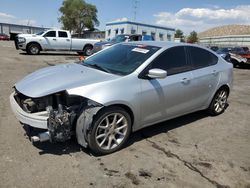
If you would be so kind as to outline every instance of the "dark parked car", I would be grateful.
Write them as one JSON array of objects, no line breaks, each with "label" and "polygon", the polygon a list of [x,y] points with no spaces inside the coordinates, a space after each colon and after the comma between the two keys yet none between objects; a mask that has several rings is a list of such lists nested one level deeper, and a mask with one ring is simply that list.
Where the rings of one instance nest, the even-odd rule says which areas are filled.
[{"label": "dark parked car", "polygon": [[10,37],[7,35],[3,33],[1,33],[0,36],[0,40],[10,40]]},{"label": "dark parked car", "polygon": [[249,48],[247,47],[243,47],[241,48],[245,51],[249,51]]},{"label": "dark parked car", "polygon": [[143,35],[135,34],[131,35],[127,34],[121,34],[116,36],[110,40],[108,41],[104,41],[95,43],[93,50],[94,54],[95,53],[101,50],[111,46],[115,44],[123,42],[140,41],[154,41],[154,38],[150,35]]},{"label": "dark parked car", "polygon": [[218,54],[227,61],[230,62],[230,56],[229,52],[231,52],[232,48],[228,47],[222,47],[224,48],[220,48],[215,52]]},{"label": "dark parked car", "polygon": [[219,48],[220,47],[214,46],[210,46],[209,48],[214,51],[216,52]]},{"label": "dark parked car", "polygon": [[232,47],[231,53],[240,54],[244,54],[249,53],[249,48],[247,47],[234,47],[233,49]]}]

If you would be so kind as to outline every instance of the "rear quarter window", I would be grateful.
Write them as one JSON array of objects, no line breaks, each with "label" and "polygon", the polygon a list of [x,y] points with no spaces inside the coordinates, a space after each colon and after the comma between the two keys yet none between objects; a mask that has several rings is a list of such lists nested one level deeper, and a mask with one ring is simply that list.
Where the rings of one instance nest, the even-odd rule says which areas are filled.
[{"label": "rear quarter window", "polygon": [[201,68],[214,65],[217,64],[218,61],[218,57],[212,53],[204,49],[196,47],[187,47],[190,55],[190,59],[192,64],[193,64],[194,68]]}]

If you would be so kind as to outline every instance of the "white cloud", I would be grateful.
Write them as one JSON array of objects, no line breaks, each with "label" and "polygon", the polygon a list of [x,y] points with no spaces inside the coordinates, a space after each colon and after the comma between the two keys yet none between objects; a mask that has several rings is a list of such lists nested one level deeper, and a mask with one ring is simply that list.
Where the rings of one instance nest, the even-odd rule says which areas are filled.
[{"label": "white cloud", "polygon": [[0,13],[0,22],[6,23],[19,24],[24,25],[28,25],[33,26],[37,24],[38,23],[34,20],[30,19],[20,19],[16,17],[13,15],[1,12]]},{"label": "white cloud", "polygon": [[12,15],[8,14],[0,12],[0,17],[4,19],[9,19],[16,18]]},{"label": "white cloud", "polygon": [[119,18],[108,23],[116,22],[127,21],[128,21],[128,18],[124,17],[123,18]]},{"label": "white cloud", "polygon": [[250,8],[250,5],[242,5],[234,8],[228,9],[218,8],[214,7],[210,8],[184,8],[175,13],[165,12],[160,12],[154,15],[156,18],[156,23],[163,26],[168,26],[181,29],[186,33],[188,33],[193,30],[200,32],[213,27],[222,25],[233,24],[250,24],[250,16],[249,12]]}]

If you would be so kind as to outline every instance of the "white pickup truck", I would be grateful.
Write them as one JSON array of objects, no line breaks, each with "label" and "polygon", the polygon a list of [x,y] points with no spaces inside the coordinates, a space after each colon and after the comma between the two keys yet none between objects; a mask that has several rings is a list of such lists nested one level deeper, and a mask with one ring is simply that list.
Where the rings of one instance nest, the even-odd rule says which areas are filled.
[{"label": "white pickup truck", "polygon": [[15,39],[15,43],[16,49],[20,49],[27,52],[28,54],[32,55],[36,55],[40,53],[40,51],[74,51],[78,53],[78,54],[82,54],[88,56],[92,54],[92,50],[95,43],[100,41],[100,40],[72,38],[70,32],[65,30],[49,30],[35,34],[18,34],[16,38]]}]

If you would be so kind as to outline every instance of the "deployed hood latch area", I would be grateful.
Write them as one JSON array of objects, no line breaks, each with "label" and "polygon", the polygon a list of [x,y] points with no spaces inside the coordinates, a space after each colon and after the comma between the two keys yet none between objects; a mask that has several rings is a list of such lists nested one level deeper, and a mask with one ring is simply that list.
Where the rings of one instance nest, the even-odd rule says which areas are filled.
[{"label": "deployed hood latch area", "polygon": [[72,127],[76,114],[72,112],[70,112],[70,113],[63,109],[53,110],[51,106],[49,109],[48,128],[49,133],[51,142],[63,142],[71,138],[72,132]]}]

